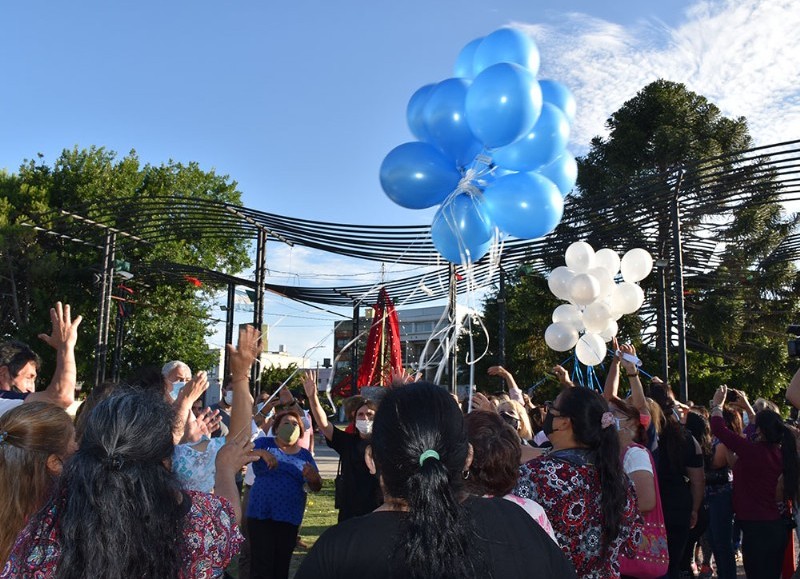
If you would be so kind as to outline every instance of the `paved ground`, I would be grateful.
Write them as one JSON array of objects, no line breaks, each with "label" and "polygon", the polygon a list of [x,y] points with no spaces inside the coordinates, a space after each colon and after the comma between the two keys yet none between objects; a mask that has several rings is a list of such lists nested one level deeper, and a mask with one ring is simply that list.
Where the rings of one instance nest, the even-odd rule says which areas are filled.
[{"label": "paved ground", "polygon": [[336,476],[338,465],[338,454],[327,446],[323,436],[317,433],[315,436],[314,458],[323,479],[328,479],[333,480]]}]

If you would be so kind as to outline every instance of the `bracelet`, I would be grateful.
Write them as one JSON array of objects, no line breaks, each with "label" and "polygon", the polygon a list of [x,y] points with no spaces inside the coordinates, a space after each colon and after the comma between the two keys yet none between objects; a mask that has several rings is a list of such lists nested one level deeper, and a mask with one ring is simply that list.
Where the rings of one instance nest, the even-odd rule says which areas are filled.
[{"label": "bracelet", "polygon": [[637,371],[636,373],[630,374],[626,373],[626,376],[629,378],[637,377],[639,376],[639,372]]},{"label": "bracelet", "polygon": [[237,377],[231,376],[230,381],[231,383],[241,381],[249,381],[249,376],[246,375],[242,377]]}]

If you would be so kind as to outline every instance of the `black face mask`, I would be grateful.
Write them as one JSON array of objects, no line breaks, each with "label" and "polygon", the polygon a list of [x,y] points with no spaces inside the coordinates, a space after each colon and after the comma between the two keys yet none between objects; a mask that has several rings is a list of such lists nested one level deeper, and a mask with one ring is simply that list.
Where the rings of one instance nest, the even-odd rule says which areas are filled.
[{"label": "black face mask", "polygon": [[554,416],[548,412],[545,417],[543,421],[542,428],[543,432],[549,437],[553,432],[553,424]]}]

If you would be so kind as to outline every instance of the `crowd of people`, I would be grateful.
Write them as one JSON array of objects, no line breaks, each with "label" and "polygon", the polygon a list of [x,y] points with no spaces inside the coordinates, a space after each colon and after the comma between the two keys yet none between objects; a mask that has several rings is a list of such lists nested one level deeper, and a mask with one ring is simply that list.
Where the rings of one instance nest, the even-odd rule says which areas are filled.
[{"label": "crowd of people", "polygon": [[[69,306],[57,304],[51,312],[52,331],[39,337],[56,352],[55,373],[46,389],[34,389],[41,360],[29,345],[12,341],[0,344],[0,578],[222,578],[235,560],[240,578],[288,578],[309,495],[324,485],[314,457],[315,430],[340,459],[334,488],[339,522],[323,533],[301,561],[297,579],[355,577],[466,578],[470,577],[583,578],[713,577],[735,578],[739,551],[747,578],[776,579],[793,567],[792,533],[798,496],[798,431],[785,422],[776,404],[759,398],[751,405],[744,391],[721,386],[707,407],[679,402],[668,385],[655,378],[644,388],[631,345],[621,345],[610,364],[602,393],[572,384],[564,367],[553,368],[562,387],[554,400],[535,405],[503,366],[488,370],[508,387],[495,395],[473,394],[461,401],[439,386],[402,376],[378,398],[355,396],[347,400],[343,427],[335,425],[320,404],[315,373],[304,372],[302,394],[280,387],[272,394],[251,395],[250,372],[260,350],[260,337],[252,327],[241,329],[237,346],[228,345],[229,369],[218,403],[205,409],[202,402],[209,378],[178,360],[138,372],[122,383],[106,382],[94,387],[75,412],[76,365],[74,353],[81,317],[72,318]],[[787,387],[786,400],[800,409],[800,370]],[[619,387],[622,373],[631,389],[624,397]]]}]

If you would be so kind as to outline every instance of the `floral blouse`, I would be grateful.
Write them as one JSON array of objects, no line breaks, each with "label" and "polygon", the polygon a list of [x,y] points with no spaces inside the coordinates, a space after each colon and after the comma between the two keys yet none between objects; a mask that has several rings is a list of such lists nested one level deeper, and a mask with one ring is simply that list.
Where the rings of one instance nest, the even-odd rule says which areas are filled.
[{"label": "floral blouse", "polygon": [[[235,516],[232,506],[225,498],[195,491],[185,491],[191,502],[191,507],[186,516],[182,557],[182,567],[178,579],[209,579],[222,577],[224,570],[238,552],[243,539],[235,520]],[[56,507],[52,507],[46,514],[37,529],[26,527],[17,539],[8,560],[0,573],[0,579],[24,578],[47,579],[55,576],[60,555],[60,539],[58,531]],[[28,552],[22,552],[22,545],[34,534],[33,545]],[[37,534],[44,529],[45,533]]]},{"label": "floral blouse", "polygon": [[543,507],[554,529],[557,542],[572,563],[579,578],[596,579],[611,579],[620,577],[618,557],[621,553],[627,556],[633,555],[641,537],[642,521],[636,505],[635,491],[627,478],[627,501],[620,523],[619,534],[605,553],[602,547],[603,541],[601,498],[601,484],[598,470],[583,455],[559,457],[557,451],[547,455],[533,459],[520,467],[520,477],[513,494],[536,501]]}]

